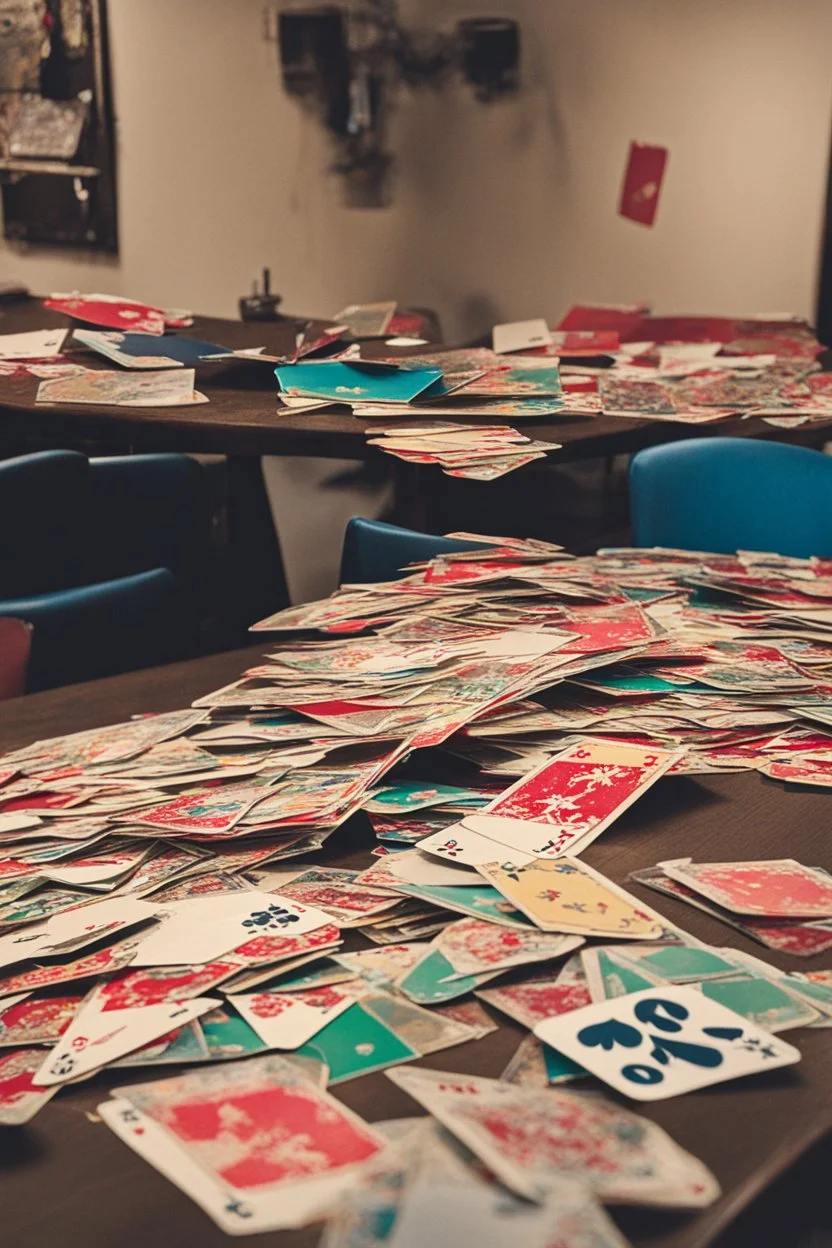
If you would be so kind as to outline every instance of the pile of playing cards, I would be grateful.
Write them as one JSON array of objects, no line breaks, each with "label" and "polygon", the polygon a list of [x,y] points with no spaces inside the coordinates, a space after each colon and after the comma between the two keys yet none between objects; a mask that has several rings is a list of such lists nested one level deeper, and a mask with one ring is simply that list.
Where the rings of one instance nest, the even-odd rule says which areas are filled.
[{"label": "pile of playing cards", "polygon": [[483,418],[490,422],[501,416],[538,418],[573,412],[592,414],[594,406],[571,402],[564,395],[556,359],[508,358],[485,348],[457,349],[373,359],[360,358],[353,347],[338,356],[315,364],[302,363],[276,369],[279,388],[280,411],[344,405],[360,417],[423,418],[452,415]]},{"label": "pile of playing cards", "polygon": [[[581,856],[638,800],[674,775],[758,769],[774,780],[827,787],[832,783],[831,635],[832,563],[744,553],[734,556],[663,550],[613,550],[577,560],[548,542],[457,534],[482,548],[441,556],[392,582],[345,587],[326,601],[290,608],[255,626],[270,649],[233,684],[200,697],[193,707],[35,743],[0,759],[0,1124],[23,1125],[61,1088],[100,1072],[116,1095],[99,1110],[106,1124],[228,1231],[240,1234],[328,1218],[326,1246],[415,1245],[448,1219],[469,1225],[478,1245],[504,1242],[508,1227],[532,1248],[548,1248],[554,1230],[615,1248],[623,1242],[596,1201],[701,1207],[717,1197],[715,1178],[649,1122],[598,1095],[598,1080],[635,1101],[663,1098],[797,1062],[801,1054],[780,1032],[832,1026],[832,972],[784,973],[758,958],[704,945],[647,904],[648,890],[700,907],[775,950],[807,955],[832,948],[832,875],[796,861],[645,863],[629,882],[604,876]],[[369,1127],[325,1091],[351,1079],[401,1066],[391,1076],[433,1119]],[[481,1041],[504,1016],[527,1030],[507,1068],[485,1079],[418,1068],[422,1057]],[[130,1084],[119,1072],[136,1067],[190,1069],[158,1083]],[[355,1227],[377,1211],[391,1230],[382,1240],[359,1237]],[[443,1148],[448,1184],[430,1168]]]},{"label": "pile of playing cards", "polygon": [[769,423],[786,427],[812,420],[828,420],[832,412],[832,386],[829,375],[821,372],[818,357],[824,350],[807,323],[799,318],[736,318],[705,316],[652,316],[645,305],[613,306],[578,305],[570,309],[553,332],[543,320],[496,325],[493,332],[495,350],[513,361],[543,364],[559,357],[564,391],[571,402],[595,403],[605,414],[634,419],[703,425],[737,416],[761,416]]},{"label": "pile of playing cards", "polygon": [[367,430],[369,444],[408,463],[417,464],[439,464],[446,475],[473,480],[490,481],[534,461],[559,448],[559,444],[533,440],[507,425],[475,426],[443,421],[426,421],[414,426],[388,427]]}]

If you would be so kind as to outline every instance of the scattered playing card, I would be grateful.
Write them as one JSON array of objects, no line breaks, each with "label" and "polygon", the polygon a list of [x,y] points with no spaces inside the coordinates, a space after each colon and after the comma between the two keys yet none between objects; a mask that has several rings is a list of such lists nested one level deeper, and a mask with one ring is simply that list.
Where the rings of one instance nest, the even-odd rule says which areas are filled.
[{"label": "scattered playing card", "polygon": [[545,319],[536,319],[495,325],[492,332],[493,342],[493,349],[496,354],[501,354],[527,350],[546,346],[551,343],[552,337]]},{"label": "scattered playing card", "polygon": [[832,876],[823,871],[805,866],[791,859],[774,859],[758,861],[700,864],[689,861],[659,864],[666,874],[721,906],[742,915],[756,915],[774,918],[832,918]]},{"label": "scattered playing card", "polygon": [[598,836],[666,772],[681,757],[678,752],[649,749],[616,743],[584,741],[570,747],[518,781],[480,813],[467,816],[464,823],[474,831],[539,858],[556,858],[567,852],[579,852]]},{"label": "scattered playing card", "polygon": [[544,931],[571,933],[586,936],[618,936],[642,939],[659,936],[664,928],[662,921],[635,898],[580,860],[565,856],[553,859],[535,859],[524,865],[509,862],[480,864],[477,869],[509,901]]},{"label": "scattered playing card", "polygon": [[689,987],[665,986],[636,992],[539,1023],[534,1032],[542,1040],[587,1068],[616,1090],[633,1099],[646,1101],[664,1099],[713,1084],[796,1063],[802,1058],[799,1051]]},{"label": "scattered playing card", "polygon": [[56,1045],[41,1064],[34,1077],[35,1086],[42,1087],[57,1085],[100,1068],[141,1046],[206,1013],[218,1003],[214,998],[200,998],[167,1004],[149,1005],[108,1010],[103,988],[94,990],[78,1011]]},{"label": "scattered playing card", "polygon": [[310,1040],[331,1021],[350,1007],[354,1000],[353,996],[334,987],[328,986],[294,993],[282,992],[265,992],[233,995],[234,1006],[270,1048],[291,1050],[299,1048]]},{"label": "scattered playing card", "polygon": [[43,1050],[35,1048],[16,1048],[7,1053],[0,1053],[0,1126],[19,1126],[31,1120],[58,1088],[45,1088],[34,1084],[34,1077],[43,1063]]},{"label": "scattered playing card", "polygon": [[561,1089],[528,1089],[491,1079],[419,1068],[389,1070],[386,1076],[423,1106],[476,1155],[512,1192],[538,1202],[564,1174],[582,1181],[603,1201],[699,1208],[711,1204],[720,1193],[715,1179],[701,1163],[680,1149],[656,1126],[598,1096],[588,1096]]}]

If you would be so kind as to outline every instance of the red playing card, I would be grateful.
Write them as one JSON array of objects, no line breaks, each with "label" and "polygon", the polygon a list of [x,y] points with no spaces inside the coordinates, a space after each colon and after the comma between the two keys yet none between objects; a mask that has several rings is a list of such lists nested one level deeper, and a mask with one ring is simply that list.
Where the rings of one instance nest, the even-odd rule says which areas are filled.
[{"label": "red playing card", "polygon": [[0,1045],[13,1046],[53,1043],[58,1040],[69,1025],[84,997],[77,995],[42,999],[28,998],[4,1009],[0,1000]]},{"label": "red playing card", "polygon": [[326,924],[316,929],[296,937],[266,935],[255,937],[234,949],[230,956],[251,966],[279,961],[305,953],[324,949],[340,942],[340,929],[333,924]]},{"label": "red playing card", "polygon": [[563,646],[560,653],[591,653],[627,648],[653,639],[654,631],[647,616],[639,606],[632,605],[608,609],[576,609],[568,613],[563,625],[565,631],[578,633],[579,637]]},{"label": "red playing card", "polygon": [[655,220],[668,154],[667,148],[633,142],[630,146],[628,162],[619,205],[619,215],[647,226],[652,226]]},{"label": "red playing card", "polygon": [[530,1029],[545,1019],[581,1008],[593,1002],[587,986],[580,984],[558,983],[552,978],[535,977],[524,982],[502,987],[481,989],[475,994],[489,1004]]},{"label": "red playing card", "polygon": [[120,973],[102,987],[101,996],[104,1011],[171,1003],[202,995],[239,970],[241,964],[231,961],[219,961],[195,966],[178,966],[130,970]]},{"label": "red playing card", "polygon": [[19,1048],[0,1056],[0,1126],[18,1126],[30,1120],[54,1093],[58,1088],[41,1088],[33,1085],[33,1077],[43,1063],[43,1049]]},{"label": "red playing card", "polygon": [[585,305],[580,304],[572,306],[555,327],[559,331],[604,331],[617,332],[621,342],[650,340],[650,335],[646,328],[646,319],[649,313],[649,308],[646,304],[626,305]]},{"label": "red playing card", "polygon": [[164,311],[138,302],[94,295],[88,296],[74,294],[52,296],[44,301],[44,307],[60,312],[87,323],[115,330],[163,335],[165,327]]},{"label": "red playing card", "polygon": [[[471,828],[486,835],[495,831],[495,818],[534,825],[524,833],[521,827],[496,827],[507,838],[504,843],[542,857],[553,857],[575,847],[580,840],[582,848],[604,830],[676,761],[677,755],[669,751],[644,749],[614,742],[603,743],[588,740],[577,742],[519,780],[480,813],[469,816],[466,821]],[[552,839],[545,844],[542,825],[553,828]]]},{"label": "red playing card", "polygon": [[771,918],[832,918],[832,879],[823,872],[816,871],[793,860],[784,859],[749,862],[665,865],[667,874],[734,913]]},{"label": "red playing card", "polygon": [[300,1078],[295,1086],[277,1084],[259,1075],[262,1068],[247,1063],[236,1083],[213,1087],[209,1080],[202,1081],[189,1077],[165,1082],[164,1093],[157,1095],[155,1085],[146,1085],[152,1100],[142,1097],[143,1086],[129,1090],[138,1107],[159,1121],[202,1167],[236,1189],[252,1193],[287,1182],[318,1177],[370,1158],[382,1150],[376,1133],[307,1081]]},{"label": "red playing card", "polygon": [[126,965],[135,957],[137,946],[135,941],[127,940],[98,951],[94,954],[59,965],[39,966],[0,980],[0,998],[18,993],[111,972]]}]

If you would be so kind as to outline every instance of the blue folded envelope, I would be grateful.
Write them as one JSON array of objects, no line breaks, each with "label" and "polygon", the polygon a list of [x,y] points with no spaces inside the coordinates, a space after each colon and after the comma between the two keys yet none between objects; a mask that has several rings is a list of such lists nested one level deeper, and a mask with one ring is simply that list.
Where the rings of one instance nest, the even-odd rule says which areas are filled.
[{"label": "blue folded envelope", "polygon": [[275,371],[281,392],[294,397],[329,399],[335,402],[410,402],[443,376],[441,369],[433,368],[416,369],[378,368],[369,361],[365,364],[332,362],[302,363],[277,367]]},{"label": "blue folded envelope", "polygon": [[156,335],[128,332],[123,333],[117,332],[96,333],[89,331],[75,331],[74,338],[86,346],[119,363],[119,356],[142,357],[164,357],[192,367],[204,361],[205,357],[229,355],[229,348],[197,339],[172,334]]}]

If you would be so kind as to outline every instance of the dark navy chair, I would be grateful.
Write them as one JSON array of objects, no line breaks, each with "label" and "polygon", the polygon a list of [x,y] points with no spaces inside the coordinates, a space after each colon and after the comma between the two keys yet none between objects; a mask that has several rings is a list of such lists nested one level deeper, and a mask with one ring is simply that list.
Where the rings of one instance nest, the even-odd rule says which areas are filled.
[{"label": "dark navy chair", "polygon": [[797,557],[832,556],[832,459],[821,452],[780,443],[738,438],[696,438],[650,448],[637,453],[631,461],[629,482],[633,544],[640,547],[661,546],[728,554],[740,549],[766,551]]},{"label": "dark navy chair", "polygon": [[342,584],[365,584],[399,579],[408,574],[403,570],[409,563],[428,560],[443,553],[488,548],[487,544],[471,542],[426,534],[378,521],[355,517],[349,521],[345,533],[342,555],[340,578]]},{"label": "dark navy chair", "polygon": [[76,451],[49,451],[0,462],[0,615],[27,621],[33,628],[27,692],[114,674],[180,658],[195,650],[199,613],[199,580],[208,552],[209,514],[199,463],[182,455],[147,455],[91,460]]}]

